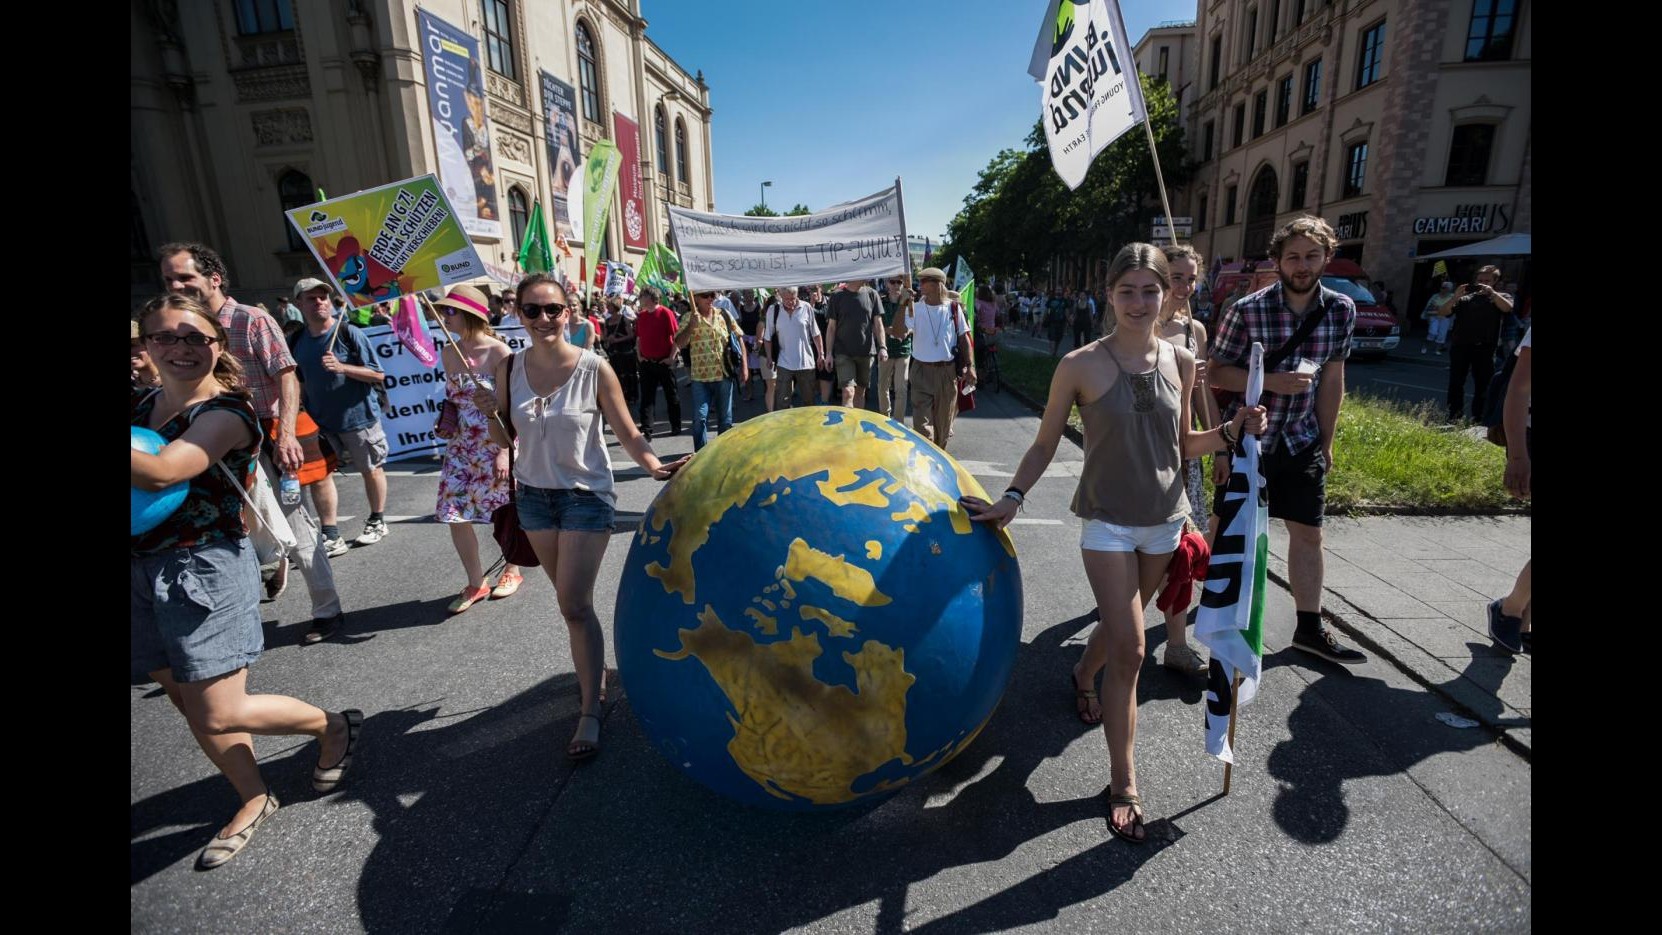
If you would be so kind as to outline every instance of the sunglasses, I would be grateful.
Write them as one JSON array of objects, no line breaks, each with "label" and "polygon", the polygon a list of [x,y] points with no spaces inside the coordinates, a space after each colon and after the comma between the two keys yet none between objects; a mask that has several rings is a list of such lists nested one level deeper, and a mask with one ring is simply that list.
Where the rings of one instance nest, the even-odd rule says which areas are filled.
[{"label": "sunglasses", "polygon": [[550,318],[556,317],[567,310],[568,305],[560,303],[528,303],[520,305],[522,318],[533,319],[539,318],[546,314]]},{"label": "sunglasses", "polygon": [[198,332],[194,332],[184,335],[163,332],[144,335],[146,339],[160,346],[167,347],[177,346],[181,341],[192,347],[205,347],[218,341],[215,337]]},{"label": "sunglasses", "polygon": [[504,306],[515,305],[517,304],[517,299],[510,297],[505,297],[500,300],[500,304]]},{"label": "sunglasses", "polygon": [[699,293],[694,295],[695,299],[713,299],[715,297],[715,293]]}]

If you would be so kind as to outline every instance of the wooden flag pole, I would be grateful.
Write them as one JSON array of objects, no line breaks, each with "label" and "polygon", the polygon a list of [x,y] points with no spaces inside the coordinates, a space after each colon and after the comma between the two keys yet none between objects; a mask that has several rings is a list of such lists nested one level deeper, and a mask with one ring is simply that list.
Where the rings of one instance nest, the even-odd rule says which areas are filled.
[{"label": "wooden flag pole", "polygon": [[[1241,672],[1237,672],[1233,683],[1231,699],[1230,718],[1228,728],[1228,741],[1232,759],[1234,754],[1235,728],[1236,724],[1239,690],[1242,680]],[[1222,795],[1228,795],[1230,791],[1233,763],[1226,763]]]},{"label": "wooden flag pole", "polygon": [[[480,383],[479,377],[459,345],[459,341],[449,330],[444,321],[444,315],[438,312],[424,292],[418,292],[417,296],[440,325],[467,371],[476,386]],[[506,433],[511,437],[512,433],[503,421],[499,411],[491,414]]]}]

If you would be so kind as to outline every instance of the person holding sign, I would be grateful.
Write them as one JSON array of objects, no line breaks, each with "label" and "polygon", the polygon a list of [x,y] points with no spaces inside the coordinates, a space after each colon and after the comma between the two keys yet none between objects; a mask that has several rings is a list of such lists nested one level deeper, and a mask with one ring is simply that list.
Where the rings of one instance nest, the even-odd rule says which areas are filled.
[{"label": "person holding sign", "polygon": [[156,431],[167,443],[158,453],[131,451],[131,483],[135,489],[158,491],[184,481],[189,483],[185,501],[158,525],[130,539],[130,650],[133,670],[157,681],[183,717],[203,752],[232,784],[242,805],[200,854],[199,865],[208,870],[233,858],[280,805],[267,786],[254,755],[252,735],[306,735],[320,739],[320,756],[312,776],[315,791],[332,792],[349,766],[364,714],[352,708],[334,715],[293,697],[247,694],[248,667],[263,653],[259,565],[242,516],[263,435],[237,360],[229,349],[230,333],[196,296],[178,292],[151,300],[138,321],[159,370],[161,387],[133,398],[129,423]]},{"label": "person holding sign", "polygon": [[[1137,680],[1145,654],[1143,607],[1155,596],[1182,535],[1188,507],[1182,461],[1233,446],[1243,432],[1262,433],[1266,423],[1263,407],[1239,408],[1231,422],[1208,432],[1194,430],[1190,411],[1196,364],[1192,353],[1158,338],[1155,329],[1172,280],[1164,253],[1152,245],[1134,242],[1119,250],[1108,271],[1109,301],[1120,324],[1113,334],[1066,354],[1054,373],[1040,429],[1003,496],[996,504],[965,497],[963,504],[975,521],[1007,526],[1051,461],[1075,403],[1084,424],[1085,460],[1071,510],[1082,519],[1081,550],[1086,574],[1097,602],[1100,620],[1070,678],[1080,719],[1104,725],[1110,761],[1110,831],[1134,844],[1145,841],[1144,811],[1137,789],[1134,754]],[[1095,680],[1104,671],[1102,707],[1098,713]]]},{"label": "person holding sign", "polygon": [[[1261,467],[1269,517],[1284,519],[1289,535],[1287,565],[1298,620],[1292,647],[1339,664],[1360,664],[1368,659],[1364,653],[1341,645],[1321,621],[1325,476],[1333,468],[1333,447],[1344,390],[1345,362],[1350,352],[1357,310],[1350,297],[1321,285],[1320,277],[1337,244],[1335,233],[1326,220],[1306,215],[1288,222],[1270,239],[1269,256],[1277,265],[1278,281],[1235,302],[1222,313],[1214,337],[1208,381],[1213,387],[1238,393],[1245,390],[1252,343],[1261,343],[1266,348],[1264,382],[1270,426],[1263,436]],[[1234,410],[1226,408],[1222,417],[1231,418]]]},{"label": "person holding sign", "polygon": [[566,755],[574,760],[587,759],[599,751],[600,705],[604,696],[604,634],[594,608],[593,589],[612,533],[616,496],[610,458],[601,425],[602,414],[621,447],[656,480],[668,480],[688,459],[663,464],[634,424],[617,377],[603,357],[566,339],[571,301],[559,280],[547,274],[531,274],[519,284],[517,296],[531,346],[494,364],[492,389],[480,385],[473,398],[480,411],[496,415],[487,422],[492,442],[505,448],[520,440],[513,468],[519,521],[556,592],[560,612],[567,625],[580,691],[580,716]]},{"label": "person holding sign", "polygon": [[508,562],[494,588],[488,587],[473,525],[491,523],[494,511],[509,501],[510,453],[495,443],[487,428],[490,410],[474,405],[475,373],[483,384],[494,366],[513,353],[489,325],[487,299],[481,290],[461,284],[433,304],[437,312],[446,315],[448,332],[455,336],[455,343],[446,343],[442,355],[446,403],[458,411],[454,433],[447,438],[435,512],[437,521],[448,525],[452,541],[468,580],[459,597],[447,607],[451,614],[463,613],[480,600],[510,598],[524,581],[520,567]]},{"label": "person holding sign", "polygon": [[777,371],[773,402],[769,411],[790,408],[792,395],[800,395],[802,406],[815,404],[815,359],[824,356],[822,337],[811,306],[799,299],[797,287],[785,286],[776,290],[777,301],[770,306],[764,318],[760,342]]}]

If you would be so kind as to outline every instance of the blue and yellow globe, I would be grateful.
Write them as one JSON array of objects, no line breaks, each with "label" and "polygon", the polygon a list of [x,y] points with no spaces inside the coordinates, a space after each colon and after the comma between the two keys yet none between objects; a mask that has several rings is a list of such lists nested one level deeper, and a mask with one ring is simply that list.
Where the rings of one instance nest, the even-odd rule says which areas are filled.
[{"label": "blue and yellow globe", "polygon": [[631,543],[615,612],[617,657],[628,698],[647,736],[668,760],[707,787],[749,805],[798,810],[835,807],[891,792],[947,763],[985,727],[1010,679],[1021,632],[1022,590],[1014,546],[1006,533],[972,522],[957,500],[986,491],[950,456],[902,424],[865,410],[810,406],[776,412],[744,422],[708,445],[659,492]]}]

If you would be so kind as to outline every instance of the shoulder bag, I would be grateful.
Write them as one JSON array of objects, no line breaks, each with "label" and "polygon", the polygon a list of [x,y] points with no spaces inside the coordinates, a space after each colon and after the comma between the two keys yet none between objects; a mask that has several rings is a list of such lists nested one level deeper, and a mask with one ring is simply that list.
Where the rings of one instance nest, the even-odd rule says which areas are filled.
[{"label": "shoulder bag", "polygon": [[[508,448],[510,456],[509,502],[497,508],[492,514],[493,537],[497,542],[506,561],[522,567],[535,567],[539,565],[539,560],[518,518],[516,490],[517,482],[514,477],[514,445],[515,435],[511,415],[513,408],[511,397],[512,375],[516,355],[510,355],[507,359],[506,377],[502,388],[504,401],[510,417],[502,420],[510,441]],[[492,417],[501,417],[499,412]]]}]

